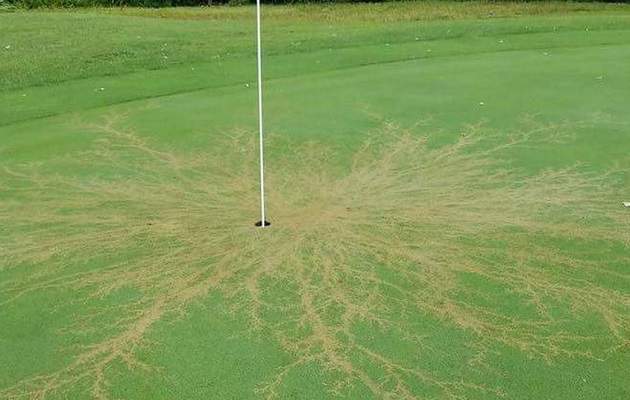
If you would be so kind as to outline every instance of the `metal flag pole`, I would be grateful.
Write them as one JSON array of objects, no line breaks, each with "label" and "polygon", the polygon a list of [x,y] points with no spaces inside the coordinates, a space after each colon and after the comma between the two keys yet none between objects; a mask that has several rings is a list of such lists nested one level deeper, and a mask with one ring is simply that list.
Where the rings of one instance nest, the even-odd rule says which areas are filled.
[{"label": "metal flag pole", "polygon": [[263,108],[262,85],[262,62],[261,39],[261,7],[260,0],[256,0],[257,39],[257,76],[258,98],[258,116],[259,138],[259,151],[260,173],[260,201],[261,221],[255,225],[265,228],[264,227],[270,224],[265,219],[265,202],[264,179],[264,164],[263,141]]}]

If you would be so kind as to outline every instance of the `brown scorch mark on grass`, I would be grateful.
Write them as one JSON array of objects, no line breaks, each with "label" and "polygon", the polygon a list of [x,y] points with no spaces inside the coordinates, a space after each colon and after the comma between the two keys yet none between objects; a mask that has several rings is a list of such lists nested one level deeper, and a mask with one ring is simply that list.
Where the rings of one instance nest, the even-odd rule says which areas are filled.
[{"label": "brown scorch mark on grass", "polygon": [[[253,331],[267,330],[294,360],[261,385],[258,395],[271,399],[280,394],[287,374],[303,365],[316,365],[336,376],[330,384],[331,393],[342,394],[350,386],[360,384],[379,398],[418,398],[413,386],[419,383],[446,398],[458,398],[467,392],[501,395],[500,389],[441,375],[372,347],[355,326],[365,324],[378,331],[390,331],[422,350],[423,334],[412,327],[421,315],[436,318],[474,336],[472,363],[485,363],[485,354],[499,343],[548,360],[561,356],[604,357],[595,343],[608,342],[606,352],[629,344],[630,295],[602,284],[602,277],[628,282],[629,274],[610,267],[628,261],[630,218],[603,202],[606,180],[568,169],[526,176],[503,167],[497,160],[503,150],[554,140],[558,126],[540,126],[506,137],[484,137],[484,131],[473,126],[454,143],[433,149],[426,145],[426,138],[387,122],[360,148],[350,164],[322,144],[282,144],[289,150],[268,161],[268,213],[274,219],[271,228],[255,228],[257,179],[255,144],[245,132],[237,132],[201,154],[180,154],[156,148],[136,133],[119,128],[114,119],[93,128],[102,137],[97,147],[79,162],[108,172],[88,178],[48,173],[41,165],[5,169],[7,196],[0,198],[0,222],[12,229],[2,232],[1,269],[20,268],[27,262],[31,267],[14,280],[0,283],[0,304],[7,306],[32,293],[68,288],[96,299],[130,286],[142,294],[138,298],[110,309],[94,309],[60,334],[80,334],[85,326],[101,333],[95,341],[70,350],[75,357],[61,370],[28,378],[0,390],[2,398],[43,398],[68,392],[73,387],[87,382],[92,398],[109,398],[107,370],[117,362],[129,369],[153,370],[137,358],[137,350],[148,345],[146,336],[155,324],[216,292],[223,296],[226,312],[247,316]],[[606,242],[627,251],[606,251],[607,260],[577,251],[568,243]],[[574,332],[565,322],[592,315],[604,321],[599,332]],[[512,310],[501,303],[507,295],[527,311]],[[76,268],[96,260],[99,267]]]}]

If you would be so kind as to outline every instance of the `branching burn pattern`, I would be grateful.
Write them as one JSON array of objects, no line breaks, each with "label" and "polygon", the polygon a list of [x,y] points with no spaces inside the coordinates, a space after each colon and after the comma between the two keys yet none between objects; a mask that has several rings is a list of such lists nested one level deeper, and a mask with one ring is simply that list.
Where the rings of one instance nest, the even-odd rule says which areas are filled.
[{"label": "branching burn pattern", "polygon": [[[222,295],[225,313],[246,316],[252,332],[266,331],[293,358],[251,396],[281,397],[286,376],[299,367],[314,364],[334,377],[326,384],[332,396],[358,384],[379,398],[419,399],[418,385],[443,398],[459,398],[471,393],[501,396],[501,389],[432,370],[372,346],[358,325],[391,334],[417,348],[418,354],[431,351],[417,325],[422,316],[443,322],[471,337],[469,364],[483,364],[494,346],[505,346],[551,361],[560,356],[601,357],[630,343],[630,293],[605,285],[611,279],[628,286],[630,274],[614,266],[628,264],[630,219],[625,211],[606,202],[607,180],[572,169],[554,170],[530,176],[511,170],[499,161],[505,150],[546,144],[558,138],[559,125],[537,125],[512,135],[490,136],[483,128],[471,127],[452,143],[435,148],[427,145],[425,136],[385,121],[357,151],[351,163],[322,143],[300,143],[274,138],[284,150],[268,160],[268,211],[274,225],[264,229],[254,227],[257,211],[256,145],[248,132],[236,132],[195,154],[183,154],[155,147],[141,135],[121,128],[115,118],[85,129],[98,133],[98,144],[91,152],[74,157],[73,164],[102,172],[94,175],[49,172],[44,164],[5,168],[0,207],[0,222],[3,226],[0,269],[16,269],[15,278],[0,283],[0,306],[9,307],[28,295],[68,288],[95,300],[129,287],[140,295],[118,305],[81,314],[59,335],[83,335],[87,340],[68,350],[72,360],[60,370],[26,378],[0,390],[2,398],[44,398],[60,396],[78,385],[85,385],[94,399],[110,398],[107,370],[120,363],[130,370],[157,371],[137,357],[138,350],[151,345],[146,337],[157,322],[178,314],[215,293]],[[601,319],[601,329],[588,332],[571,329],[571,322],[583,318]],[[604,244],[610,248],[601,254],[575,250]]]}]

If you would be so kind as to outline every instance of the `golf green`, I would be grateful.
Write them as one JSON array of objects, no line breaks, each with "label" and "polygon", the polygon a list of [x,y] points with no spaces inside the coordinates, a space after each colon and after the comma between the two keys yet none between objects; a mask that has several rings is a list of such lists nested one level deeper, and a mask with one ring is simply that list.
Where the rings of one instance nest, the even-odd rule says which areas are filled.
[{"label": "golf green", "polygon": [[[555,12],[499,18],[405,19],[402,13],[392,15],[393,21],[363,18],[377,6],[329,6],[327,19],[307,18],[308,6],[277,7],[268,12],[264,66],[266,207],[270,228],[254,227],[260,217],[253,20],[242,17],[254,9],[244,7],[221,20],[221,9],[189,10],[170,18],[154,18],[150,11],[109,10],[0,13],[0,80],[0,273],[0,398],[245,399],[253,398],[624,399],[630,395],[630,209],[621,204],[630,200],[630,68],[630,7]],[[78,26],[94,30],[88,46],[67,35]]]}]

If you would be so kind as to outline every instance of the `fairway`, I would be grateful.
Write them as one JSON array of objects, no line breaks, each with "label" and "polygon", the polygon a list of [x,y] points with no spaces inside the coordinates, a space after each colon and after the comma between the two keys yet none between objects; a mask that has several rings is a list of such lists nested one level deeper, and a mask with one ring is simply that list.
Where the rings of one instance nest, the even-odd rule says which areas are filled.
[{"label": "fairway", "polygon": [[263,15],[267,218],[273,225],[258,229],[259,207],[254,11],[251,7],[0,12],[0,399],[630,399],[630,212],[630,146],[630,6],[560,3],[428,3],[267,7]]}]

